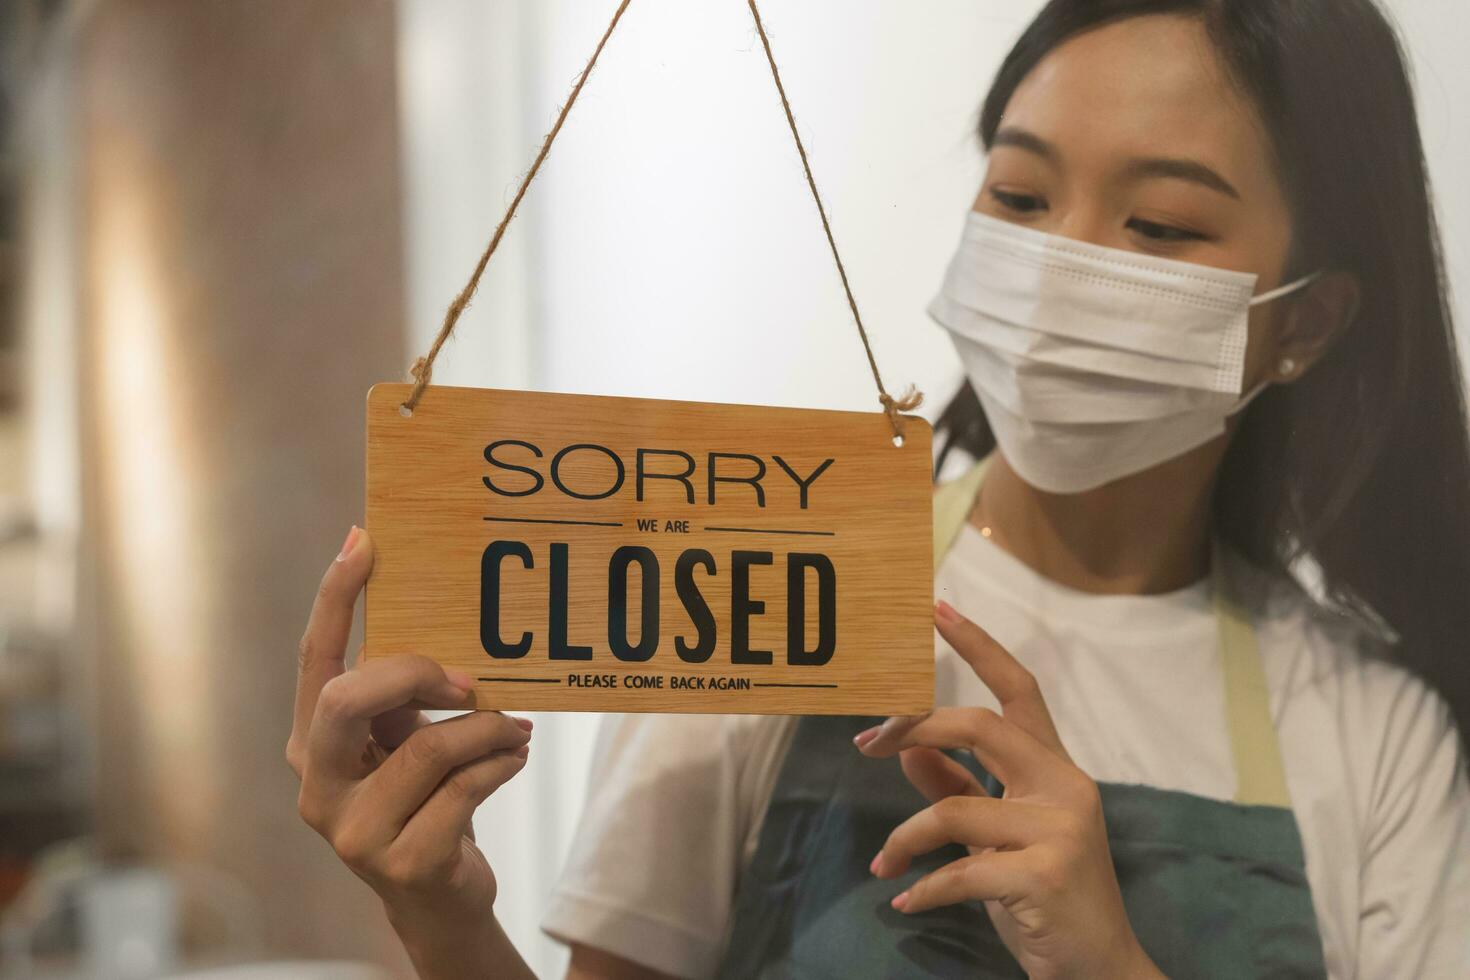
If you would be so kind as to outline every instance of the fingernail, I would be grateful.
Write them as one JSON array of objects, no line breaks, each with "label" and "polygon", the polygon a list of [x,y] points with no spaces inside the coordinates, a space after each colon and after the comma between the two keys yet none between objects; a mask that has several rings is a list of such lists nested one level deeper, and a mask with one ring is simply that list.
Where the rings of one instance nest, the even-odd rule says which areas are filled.
[{"label": "fingernail", "polygon": [[963,618],[947,601],[940,599],[935,606],[935,614],[937,618],[945,622],[952,623],[962,622]]},{"label": "fingernail", "polygon": [[859,733],[853,737],[853,742],[858,748],[862,748],[876,737],[882,726],[878,725],[870,728]]},{"label": "fingernail", "polygon": [[450,683],[466,692],[474,686],[475,682],[471,676],[461,671],[449,668],[445,668],[445,674]]},{"label": "fingernail", "polygon": [[869,871],[876,876],[881,861],[882,853],[881,851],[877,854],[876,854],[870,863]]},{"label": "fingernail", "polygon": [[516,717],[512,719],[523,730],[528,732],[532,730],[533,726],[532,720],[528,718]]},{"label": "fingernail", "polygon": [[528,757],[530,747],[529,742],[517,748],[513,753],[513,755],[519,758],[524,759]]},{"label": "fingernail", "polygon": [[358,526],[354,524],[351,527],[335,560],[340,562],[350,553],[358,535],[360,530]]},{"label": "fingernail", "polygon": [[907,904],[909,896],[909,891],[904,891],[891,900],[892,907],[903,912]]}]

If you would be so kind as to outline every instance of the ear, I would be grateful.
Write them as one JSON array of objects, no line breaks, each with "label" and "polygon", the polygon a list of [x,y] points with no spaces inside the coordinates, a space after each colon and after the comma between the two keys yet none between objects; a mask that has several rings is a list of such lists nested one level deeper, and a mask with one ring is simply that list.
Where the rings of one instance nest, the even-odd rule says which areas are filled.
[{"label": "ear", "polygon": [[1361,290],[1356,276],[1344,271],[1332,270],[1315,280],[1296,297],[1288,299],[1277,326],[1274,361],[1269,365],[1272,380],[1282,384],[1295,381],[1315,365],[1355,319],[1361,304]]}]

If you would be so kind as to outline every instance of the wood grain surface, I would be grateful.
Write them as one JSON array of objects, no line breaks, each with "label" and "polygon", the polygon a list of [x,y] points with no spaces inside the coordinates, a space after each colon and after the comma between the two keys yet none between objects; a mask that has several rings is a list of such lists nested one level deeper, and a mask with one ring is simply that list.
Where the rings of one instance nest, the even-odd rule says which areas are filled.
[{"label": "wood grain surface", "polygon": [[410,417],[400,412],[409,384],[377,384],[367,397],[366,525],[377,551],[367,588],[365,658],[415,651],[472,674],[481,709],[910,715],[933,705],[931,430],[925,419],[907,415],[900,447],[884,414],[437,386],[428,387]]}]

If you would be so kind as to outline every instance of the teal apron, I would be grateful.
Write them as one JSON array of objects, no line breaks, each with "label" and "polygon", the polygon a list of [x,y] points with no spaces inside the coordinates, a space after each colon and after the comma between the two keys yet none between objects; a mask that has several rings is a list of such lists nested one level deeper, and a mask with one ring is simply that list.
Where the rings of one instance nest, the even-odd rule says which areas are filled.
[{"label": "teal apron", "polygon": [[[956,843],[915,859],[909,872],[897,879],[879,880],[867,868],[895,826],[930,804],[903,775],[898,758],[870,759],[854,749],[851,736],[883,720],[879,717],[804,716],[799,719],[764,817],[756,851],[737,888],[730,940],[717,974],[724,978],[791,978],[1026,977],[994,929],[982,901],[972,901],[905,916],[888,902],[922,875],[969,854]],[[1132,928],[1151,959],[1169,978],[1299,978],[1327,976],[1298,827],[1290,806],[1264,675],[1249,618],[1227,594],[1218,540],[1213,541],[1214,604],[1219,621],[1227,723],[1238,783],[1233,802],[1139,784],[1099,782],[1111,853]],[[942,485],[934,495],[935,568],[965,524],[989,457],[959,479]],[[1004,789],[969,753],[951,752],[997,797]]]}]

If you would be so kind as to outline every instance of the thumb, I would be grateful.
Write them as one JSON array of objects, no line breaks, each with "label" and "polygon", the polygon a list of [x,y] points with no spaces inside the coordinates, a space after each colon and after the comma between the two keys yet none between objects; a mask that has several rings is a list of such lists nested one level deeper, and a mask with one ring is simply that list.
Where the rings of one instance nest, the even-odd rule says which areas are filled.
[{"label": "thumb", "polygon": [[337,556],[328,567],[320,582],[305,632],[298,647],[298,686],[293,718],[293,733],[303,735],[307,731],[322,689],[329,680],[344,672],[345,652],[353,621],[356,598],[362,590],[372,568],[374,555],[373,546],[366,531],[354,525]]}]

